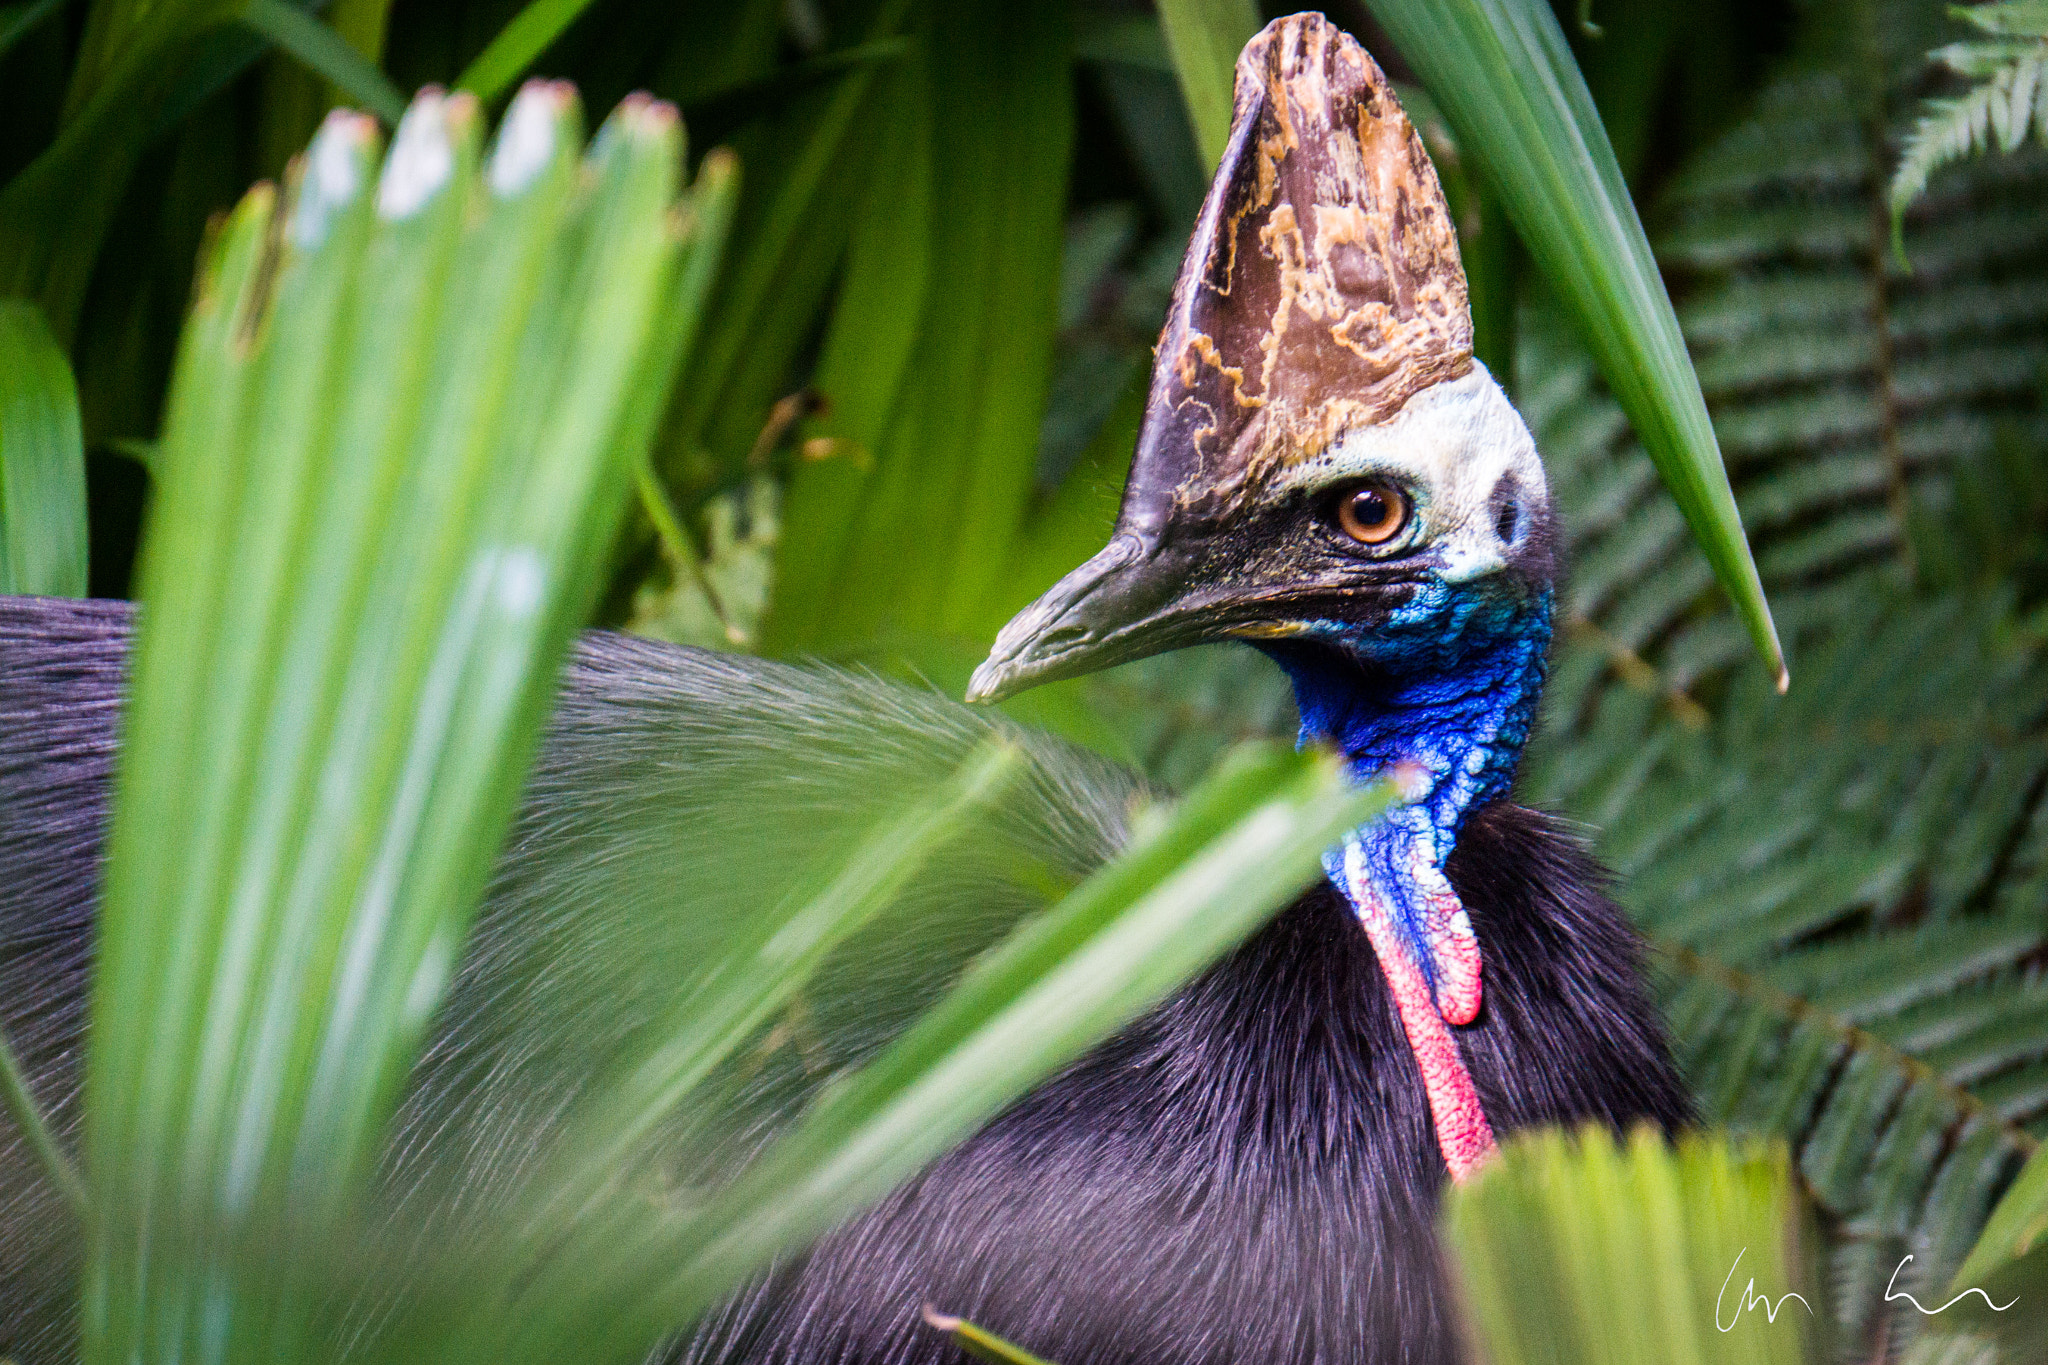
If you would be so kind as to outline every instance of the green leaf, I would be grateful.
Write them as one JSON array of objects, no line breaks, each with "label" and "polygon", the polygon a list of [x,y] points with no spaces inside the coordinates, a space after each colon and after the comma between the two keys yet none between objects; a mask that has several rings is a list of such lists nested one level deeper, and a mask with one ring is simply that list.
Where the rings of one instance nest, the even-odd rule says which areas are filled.
[{"label": "green leaf", "polygon": [[[993,737],[971,753],[949,783],[897,816],[882,819],[839,858],[825,885],[806,888],[749,927],[733,952],[734,966],[688,997],[670,1019],[653,1025],[667,1039],[610,1087],[580,1116],[565,1143],[576,1161],[550,1198],[554,1206],[572,1208],[598,1194],[649,1135],[712,1070],[795,998],[829,954],[894,902],[923,864],[955,842],[967,827],[967,815],[1018,776],[1022,759],[1015,745]],[[538,1221],[545,1244],[560,1237],[559,1220],[543,1215]]]},{"label": "green leaf", "polygon": [[2048,1351],[2048,1242],[2037,1241],[2028,1252],[1976,1276],[1960,1274],[1945,1289],[1937,1281],[1918,1286],[1915,1297],[1924,1308],[1940,1315],[1935,1321],[1941,1333],[1965,1334],[1963,1339],[1996,1343],[1999,1362],[2040,1361]]},{"label": "green leaf", "polygon": [[[707,305],[707,330],[672,398],[656,449],[655,466],[674,486],[687,492],[711,489],[737,474],[771,417],[772,406],[789,394],[791,370],[802,350],[815,341],[819,305],[829,294],[846,248],[849,225],[870,183],[883,177],[874,163],[888,148],[873,146],[874,90],[885,72],[893,76],[902,63],[863,63],[792,101],[772,117],[734,137],[734,146],[747,168],[747,183],[735,216],[733,248]],[[863,46],[899,38],[911,0],[883,0],[863,33]],[[742,84],[771,73],[765,57],[728,76]]]},{"label": "green leaf", "polygon": [[456,88],[470,92],[486,103],[493,102],[514,84],[540,55],[589,8],[591,0],[530,0],[456,79]]},{"label": "green leaf", "polygon": [[[206,264],[179,358],[160,456],[121,769],[111,826],[86,1089],[95,1224],[87,1360],[130,1359],[149,1346],[193,1361],[270,1359],[312,1349],[319,1334],[318,1249],[359,1200],[404,1076],[450,976],[536,743],[560,658],[595,593],[625,496],[690,321],[675,308],[682,243],[673,211],[681,143],[672,108],[629,100],[579,166],[580,114],[564,87],[534,86],[513,105],[489,162],[480,162],[475,101],[427,95],[408,112],[379,179],[373,128],[359,115],[329,119],[284,207],[266,186],[251,192],[225,226]],[[294,1229],[289,1249],[266,1240],[280,1226]]]},{"label": "green leaf", "polygon": [[1369,0],[1369,7],[1430,90],[1464,148],[1479,162],[1539,268],[1578,322],[1591,350],[1781,689],[1787,681],[1783,655],[1695,374],[1659,272],[1589,92],[1549,6],[1534,0]]},{"label": "green leaf", "polygon": [[1232,117],[1235,68],[1239,52],[1260,28],[1259,12],[1252,0],[1159,0],[1159,19],[1206,168],[1212,171],[1221,161]]},{"label": "green leaf", "polygon": [[10,5],[0,12],[0,57],[4,57],[13,46],[40,24],[55,15],[67,4],[69,0],[26,0],[26,2]]},{"label": "green leaf", "polygon": [[952,993],[860,1075],[836,1090],[706,1218],[713,1235],[672,1281],[678,1288],[696,1281],[713,1292],[733,1283],[733,1271],[829,1227],[839,1211],[878,1197],[983,1118],[1157,1000],[1241,940],[1319,873],[1321,853],[1346,832],[1377,816],[1393,799],[1390,783],[1351,789],[1340,760],[1328,754],[1252,744],[1232,752],[1199,788],[1045,916],[1026,925],[975,965]]},{"label": "green leaf", "polygon": [[74,1215],[82,1220],[86,1212],[85,1187],[78,1173],[48,1123],[12,1048],[4,1036],[0,1036],[0,1104],[26,1141],[31,1152]]},{"label": "green leaf", "polygon": [[985,641],[995,633],[991,599],[1010,591],[1003,574],[1033,499],[1040,431],[1052,368],[1068,158],[1074,131],[1066,5],[990,3],[936,5],[920,32],[918,50],[878,79],[872,128],[878,165],[859,201],[839,298],[812,383],[830,407],[815,425],[829,458],[805,459],[791,478],[767,640],[772,651],[850,652],[905,638]]},{"label": "green leaf", "polygon": [[998,1365],[1050,1365],[1050,1363],[1001,1337],[961,1318],[940,1313],[927,1304],[923,1311],[923,1319],[932,1328],[946,1334],[966,1355]]},{"label": "green leaf", "polygon": [[146,146],[263,52],[262,41],[251,33],[230,50],[205,52],[207,38],[236,15],[236,0],[163,0],[145,4],[106,2],[91,8],[55,138],[0,190],[0,294],[38,299],[54,335],[70,345],[107,229]]},{"label": "green leaf", "polygon": [[239,16],[246,25],[269,38],[309,69],[389,126],[395,126],[406,110],[405,97],[382,72],[332,29],[297,6],[281,0],[245,0]]},{"label": "green leaf", "polygon": [[1819,1296],[1794,1255],[1797,1225],[1788,1163],[1783,1149],[1694,1134],[1673,1145],[1647,1127],[1618,1144],[1608,1129],[1592,1125],[1575,1135],[1548,1129],[1515,1136],[1471,1179],[1446,1189],[1442,1214],[1443,1240],[1457,1271],[1474,1333],[1494,1365],[1797,1365]]},{"label": "green leaf", "polygon": [[88,555],[84,463],[77,394],[69,363],[33,302],[0,298],[0,593],[82,596],[86,592]]},{"label": "green leaf", "polygon": [[859,43],[778,67],[769,73],[692,93],[684,107],[693,124],[718,127],[745,122],[789,104],[798,95],[837,76],[872,66],[885,66],[903,58],[910,49],[909,40],[899,35]]},{"label": "green leaf", "polygon": [[2048,1242],[2048,1146],[2036,1151],[1991,1215],[1981,1238],[1955,1276],[1955,1287],[1977,1283]]}]

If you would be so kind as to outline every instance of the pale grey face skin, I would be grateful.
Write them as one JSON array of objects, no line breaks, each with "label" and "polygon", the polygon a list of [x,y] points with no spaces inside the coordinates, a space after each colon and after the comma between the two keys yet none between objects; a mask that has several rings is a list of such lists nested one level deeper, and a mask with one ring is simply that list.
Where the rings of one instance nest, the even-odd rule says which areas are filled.
[{"label": "pale grey face skin", "polygon": [[1349,485],[1380,479],[1407,491],[1414,504],[1408,526],[1376,552],[1391,559],[1424,544],[1432,547],[1432,566],[1446,583],[1464,583],[1503,569],[1535,528],[1547,520],[1549,496],[1543,468],[1528,428],[1486,368],[1475,360],[1467,374],[1420,391],[1387,421],[1345,432],[1326,452],[1287,470],[1279,487],[1319,497]]}]

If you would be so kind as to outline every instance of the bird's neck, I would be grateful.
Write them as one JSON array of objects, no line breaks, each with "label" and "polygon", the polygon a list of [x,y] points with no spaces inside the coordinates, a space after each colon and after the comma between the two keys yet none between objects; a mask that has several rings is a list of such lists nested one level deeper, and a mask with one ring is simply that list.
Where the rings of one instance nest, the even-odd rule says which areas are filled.
[{"label": "bird's neck", "polygon": [[1550,635],[1550,605],[1547,593],[1535,602],[1445,614],[1455,618],[1427,632],[1397,624],[1305,643],[1279,642],[1267,648],[1291,676],[1300,713],[1302,742],[1329,742],[1345,753],[1357,778],[1364,781],[1401,768],[1414,786],[1404,809],[1415,813],[1399,822],[1430,843],[1437,862],[1448,856],[1467,813],[1507,793],[1528,735],[1543,682]]},{"label": "bird's neck", "polygon": [[1403,800],[1379,821],[1355,831],[1324,857],[1328,876],[1355,909],[1382,965],[1424,1080],[1445,1161],[1453,1176],[1461,1179],[1493,1150],[1492,1133],[1448,1026],[1471,1024],[1481,1011],[1480,945],[1444,870],[1466,815],[1508,791],[1540,697],[1550,635],[1550,595],[1529,599],[1455,599],[1441,592],[1410,605],[1395,621],[1367,630],[1338,629],[1318,638],[1275,643],[1267,648],[1293,678],[1305,742],[1326,741],[1342,749],[1361,782],[1392,772],[1403,785]]}]

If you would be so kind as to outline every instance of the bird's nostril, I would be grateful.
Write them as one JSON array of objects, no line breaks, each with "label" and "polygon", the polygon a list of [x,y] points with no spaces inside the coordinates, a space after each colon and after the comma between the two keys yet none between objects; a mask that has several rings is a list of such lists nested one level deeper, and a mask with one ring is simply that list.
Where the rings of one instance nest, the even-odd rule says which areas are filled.
[{"label": "bird's nostril", "polygon": [[1042,645],[1047,648],[1063,648],[1081,641],[1086,638],[1088,632],[1083,627],[1071,625],[1055,628],[1042,637]]}]

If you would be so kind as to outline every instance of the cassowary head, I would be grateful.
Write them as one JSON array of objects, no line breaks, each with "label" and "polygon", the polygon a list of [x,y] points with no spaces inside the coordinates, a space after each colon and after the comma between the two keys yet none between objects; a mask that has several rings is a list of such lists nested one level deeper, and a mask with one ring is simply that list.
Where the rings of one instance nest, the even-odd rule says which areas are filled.
[{"label": "cassowary head", "polygon": [[1532,437],[1494,379],[1474,357],[1467,287],[1445,198],[1419,138],[1371,57],[1318,14],[1276,20],[1247,46],[1237,65],[1233,129],[1176,283],[1115,533],[1108,545],[1009,623],[971,682],[970,699],[997,699],[1031,685],[1198,642],[1245,639],[1274,656],[1293,678],[1305,738],[1336,743],[1361,777],[1399,773],[1405,802],[1328,853],[1324,865],[1370,935],[1425,1081],[1448,1169],[1462,1177],[1493,1149],[1492,1133],[1448,1027],[1473,1023],[1481,1013],[1481,947],[1444,869],[1467,812],[1505,795],[1526,739],[1545,667],[1556,567],[1549,496]]},{"label": "cassowary head", "polygon": [[1183,263],[1155,360],[1147,409],[1113,539],[1008,625],[971,685],[977,700],[1189,644],[1226,639],[1300,643],[1282,661],[1327,652],[1386,668],[1440,667],[1490,635],[1544,615],[1554,571],[1548,491],[1531,436],[1491,375],[1474,359],[1467,287],[1449,214],[1432,164],[1378,67],[1356,42],[1315,14],[1272,23],[1239,58],[1232,134]]}]

